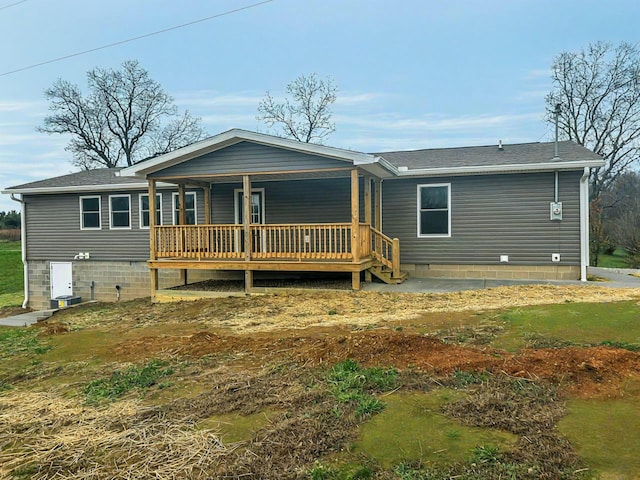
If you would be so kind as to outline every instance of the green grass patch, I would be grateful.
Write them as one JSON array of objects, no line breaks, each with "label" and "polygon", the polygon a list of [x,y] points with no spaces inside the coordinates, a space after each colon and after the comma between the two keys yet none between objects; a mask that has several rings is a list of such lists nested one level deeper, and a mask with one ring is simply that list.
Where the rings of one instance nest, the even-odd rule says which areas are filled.
[{"label": "green grass patch", "polygon": [[617,248],[612,254],[598,254],[598,267],[611,268],[629,268],[628,257],[627,252],[621,248]]},{"label": "green grass patch", "polygon": [[444,404],[460,398],[463,393],[448,389],[441,389],[428,393],[394,393],[384,398],[388,408],[361,426],[360,437],[356,443],[355,451],[373,458],[386,469],[405,462],[414,463],[447,465],[457,462],[471,461],[481,453],[496,455],[498,451],[511,449],[515,445],[517,437],[512,434],[492,429],[466,426],[455,420],[445,416],[440,411]]},{"label": "green grass patch", "polygon": [[21,259],[21,242],[0,241],[0,272],[3,272],[0,276],[0,306],[7,306],[15,304],[20,304],[21,300],[16,303],[7,303],[13,301],[13,297],[8,296],[4,298],[7,294],[20,294],[23,289],[23,265]]},{"label": "green grass patch", "polygon": [[141,390],[147,389],[159,383],[158,380],[174,373],[173,368],[169,367],[167,362],[157,360],[153,360],[141,367],[131,366],[125,370],[112,373],[109,377],[92,381],[85,387],[84,391],[85,399],[88,404],[93,404],[105,401],[113,401],[134,389]]},{"label": "green grass patch", "polygon": [[397,372],[394,368],[384,369],[379,367],[365,368],[360,367],[357,362],[348,359],[335,365],[330,371],[327,378],[330,385],[330,392],[339,403],[353,402],[356,406],[356,415],[360,418],[380,412],[384,409],[384,403],[371,394],[391,390],[396,387],[397,377]]},{"label": "green grass patch", "polygon": [[50,350],[51,346],[48,343],[38,336],[38,330],[31,328],[0,327],[0,359],[7,359],[12,358],[18,355],[41,355]]},{"label": "green grass patch", "polygon": [[567,405],[567,414],[558,424],[559,431],[568,438],[580,456],[588,466],[601,474],[603,478],[640,478],[640,408],[640,395],[633,398],[600,400],[570,400]]},{"label": "green grass patch", "polygon": [[509,350],[516,350],[523,347],[540,348],[564,347],[570,344],[583,345],[599,345],[608,342],[612,345],[624,345],[632,347],[640,344],[640,324],[637,320],[640,316],[640,306],[633,301],[606,303],[579,303],[548,305],[511,309],[500,315],[500,319],[506,324],[506,329],[491,342],[492,346]]},{"label": "green grass patch", "polygon": [[222,441],[227,444],[241,442],[247,442],[251,440],[256,432],[269,424],[271,418],[275,415],[275,411],[267,410],[252,414],[244,415],[237,413],[231,413],[218,415],[214,415],[197,423],[197,428],[202,429],[211,430],[219,434]]}]

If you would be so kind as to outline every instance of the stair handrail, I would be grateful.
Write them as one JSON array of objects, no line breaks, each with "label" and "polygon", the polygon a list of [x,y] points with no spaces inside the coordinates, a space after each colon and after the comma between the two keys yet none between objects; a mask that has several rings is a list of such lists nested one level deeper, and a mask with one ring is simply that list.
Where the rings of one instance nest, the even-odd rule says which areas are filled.
[{"label": "stair handrail", "polygon": [[399,239],[390,237],[373,227],[370,227],[372,234],[372,252],[374,257],[383,265],[391,269],[392,271],[392,277],[399,278],[401,274],[400,267],[400,256]]}]

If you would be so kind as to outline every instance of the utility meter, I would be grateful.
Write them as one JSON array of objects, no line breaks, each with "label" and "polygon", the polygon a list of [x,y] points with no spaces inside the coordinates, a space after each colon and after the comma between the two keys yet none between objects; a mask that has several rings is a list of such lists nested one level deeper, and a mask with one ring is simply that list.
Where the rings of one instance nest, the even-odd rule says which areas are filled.
[{"label": "utility meter", "polygon": [[563,220],[562,219],[562,202],[551,202],[550,205],[550,220],[555,221]]}]

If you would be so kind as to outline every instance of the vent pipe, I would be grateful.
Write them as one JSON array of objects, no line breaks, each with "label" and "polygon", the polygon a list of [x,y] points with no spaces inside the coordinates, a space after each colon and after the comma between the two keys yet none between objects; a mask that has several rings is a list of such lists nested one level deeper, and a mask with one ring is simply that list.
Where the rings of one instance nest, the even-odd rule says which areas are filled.
[{"label": "vent pipe", "polygon": [[498,147],[498,149],[502,151],[503,149],[503,145],[502,140],[499,140]]},{"label": "vent pipe", "polygon": [[558,149],[559,123],[559,115],[561,112],[561,105],[559,102],[555,107],[554,113],[555,129],[555,152],[554,159],[555,159],[559,158]]}]

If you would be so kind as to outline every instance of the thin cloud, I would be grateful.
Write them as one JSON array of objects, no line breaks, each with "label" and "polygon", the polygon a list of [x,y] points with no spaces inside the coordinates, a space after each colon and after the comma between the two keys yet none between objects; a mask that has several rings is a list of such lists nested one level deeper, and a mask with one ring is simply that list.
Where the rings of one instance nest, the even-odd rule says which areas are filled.
[{"label": "thin cloud", "polygon": [[183,106],[192,107],[246,107],[250,106],[256,108],[262,97],[254,93],[227,95],[221,95],[214,91],[200,90],[202,91],[184,92],[175,96],[176,103]]},{"label": "thin cloud", "polygon": [[526,113],[522,114],[502,115],[466,115],[455,117],[450,117],[433,114],[412,118],[398,118],[392,115],[385,114],[361,116],[349,116],[341,115],[333,117],[338,125],[342,124],[373,129],[401,130],[442,131],[458,131],[467,129],[494,128],[498,126],[509,125],[514,123],[539,119],[539,113]]},{"label": "thin cloud", "polygon": [[46,104],[42,102],[36,101],[0,101],[0,113],[28,112],[37,109],[39,110],[46,109]]}]

